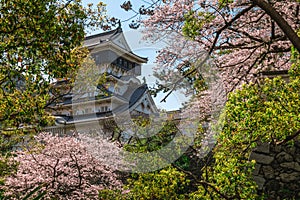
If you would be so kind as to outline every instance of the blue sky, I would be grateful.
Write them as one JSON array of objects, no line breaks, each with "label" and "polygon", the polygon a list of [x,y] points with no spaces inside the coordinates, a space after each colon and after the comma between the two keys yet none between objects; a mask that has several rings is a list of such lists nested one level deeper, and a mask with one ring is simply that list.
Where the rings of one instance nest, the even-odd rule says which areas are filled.
[{"label": "blue sky", "polygon": [[[117,18],[122,20],[120,21],[124,21],[132,17],[133,15],[133,13],[129,11],[129,12],[124,11],[120,6],[126,0],[102,0],[107,6],[108,15],[112,17],[116,17]],[[143,4],[143,0],[131,0],[133,7],[133,9],[138,10],[139,7]],[[83,4],[85,5],[89,3],[93,3],[95,5],[100,1],[98,0],[82,0]],[[122,27],[124,31],[129,30],[128,24],[131,20],[130,21],[122,23]]]},{"label": "blue sky", "polygon": [[[127,41],[133,52],[141,56],[148,58],[148,63],[142,66],[142,76],[137,78],[143,79],[141,78],[145,77],[147,82],[148,86],[153,86],[156,80],[154,76],[152,75],[153,71],[152,69],[155,65],[155,61],[156,51],[160,50],[160,48],[164,45],[160,44],[152,44],[145,42],[147,41],[142,40],[142,36],[139,30],[133,30],[128,27],[128,24],[132,21],[131,20],[122,23],[122,28],[125,35]],[[179,92],[173,92],[167,99],[166,103],[160,103],[160,100],[163,99],[166,94],[158,94],[156,98],[154,98],[157,107],[161,109],[172,110],[178,109],[181,105],[186,99],[184,95]],[[118,18],[122,21],[125,21],[133,16],[135,14],[132,12],[127,12],[123,10],[120,6],[125,1],[115,0],[103,0],[104,3],[107,4],[107,11],[109,16]],[[133,9],[137,10],[143,4],[143,0],[131,0],[133,7]],[[83,4],[85,5],[89,3],[96,5],[99,1],[95,0],[83,0]],[[95,34],[101,32],[100,30],[90,33]]]}]

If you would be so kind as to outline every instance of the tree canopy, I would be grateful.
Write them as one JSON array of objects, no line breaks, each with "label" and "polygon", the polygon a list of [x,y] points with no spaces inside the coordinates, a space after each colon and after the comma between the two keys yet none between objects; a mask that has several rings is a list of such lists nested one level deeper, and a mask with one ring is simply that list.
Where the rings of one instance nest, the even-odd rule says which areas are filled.
[{"label": "tree canopy", "polygon": [[6,156],[11,154],[11,150],[17,148],[16,144],[20,144],[20,142],[28,142],[30,133],[35,133],[40,132],[41,128],[52,123],[53,119],[45,109],[49,104],[57,98],[54,93],[51,93],[52,82],[67,77],[71,78],[76,76],[76,72],[82,61],[86,56],[87,51],[81,46],[85,36],[85,31],[87,28],[92,29],[96,28],[106,30],[117,21],[113,18],[109,19],[106,13],[105,4],[101,2],[94,8],[90,3],[87,7],[83,7],[81,0],[35,0],[31,1],[23,0],[0,0],[0,35],[1,39],[0,44],[0,147],[1,153],[0,157],[1,185],[3,176],[7,176],[15,168],[8,161]]},{"label": "tree canopy", "polygon": [[[300,130],[299,121],[299,58],[298,54],[300,42],[299,35],[299,1],[294,0],[284,1],[245,0],[237,1],[218,0],[208,1],[203,0],[197,1],[183,0],[177,1],[167,0],[165,1],[157,1],[144,5],[137,14],[144,17],[132,22],[131,27],[135,28],[144,27],[145,39],[154,42],[162,40],[168,45],[158,52],[156,69],[159,78],[163,81],[167,79],[165,86],[169,86],[168,77],[176,71],[183,69],[185,77],[197,77],[204,62],[201,62],[203,50],[207,52],[207,58],[211,58],[219,72],[227,95],[227,101],[223,115],[224,119],[224,126],[217,138],[217,143],[214,149],[212,162],[200,169],[203,173],[201,177],[197,179],[198,189],[190,195],[190,199],[256,199],[265,198],[257,194],[257,186],[252,177],[255,162],[249,159],[250,151],[260,142],[266,142],[276,145],[292,143],[294,139],[299,139]],[[211,110],[210,97],[217,91],[207,91],[207,87],[199,87],[199,92],[195,96],[191,108],[199,117],[209,115]],[[288,83],[280,78],[262,80],[261,73],[267,71],[282,71],[289,70],[290,78]],[[123,4],[123,8],[128,11],[132,10],[132,5],[128,1]],[[289,198],[296,198],[296,196],[289,196]]]},{"label": "tree canopy", "polygon": [[[54,97],[50,92],[51,82],[67,77],[71,78],[75,76],[76,70],[81,64],[82,59],[86,56],[86,52],[81,46],[85,36],[85,29],[98,28],[109,29],[112,21],[107,17],[104,3],[100,2],[95,9],[91,4],[87,8],[83,7],[80,0],[65,0],[61,1],[53,0],[36,0],[32,1],[20,0],[14,0],[8,1],[4,0],[0,2],[0,21],[1,25],[0,30],[0,35],[1,39],[0,46],[0,113],[1,139],[4,139],[4,135],[8,136],[15,132],[23,133],[37,131],[39,127],[47,125],[51,119],[45,111],[45,108]],[[4,143],[0,143],[2,148]]]},{"label": "tree canopy", "polygon": [[[248,157],[258,142],[267,142],[275,145],[292,144],[294,139],[299,139],[300,131],[299,115],[300,95],[299,35],[299,0],[233,0],[198,0],[157,0],[141,7],[135,14],[146,17],[129,25],[133,28],[144,27],[144,38],[153,41],[164,40],[168,45],[158,52],[156,74],[167,85],[160,85],[160,89],[170,92],[174,89],[169,85],[181,86],[182,78],[172,79],[179,72],[195,90],[193,98],[185,112],[194,116],[200,122],[211,121],[215,105],[213,101],[222,97],[218,90],[224,90],[227,102],[221,116],[222,120],[213,122],[222,124],[214,149],[205,159],[199,161],[197,141],[185,154],[170,166],[150,173],[132,174],[123,187],[113,170],[106,167],[100,155],[102,151],[112,152],[108,147],[91,143],[93,149],[100,152],[99,158],[92,157],[75,137],[66,137],[44,136],[37,144],[42,145],[15,154],[14,160],[18,162],[16,166],[5,157],[0,156],[0,177],[6,176],[6,181],[0,180],[7,195],[19,198],[38,186],[46,197],[70,198],[131,199],[167,199],[260,199],[265,197],[257,194],[257,185],[251,176],[256,163]],[[82,7],[80,0],[47,0],[37,1],[14,0],[8,1],[0,0],[0,35],[2,39],[0,43],[0,148],[2,154],[9,152],[11,139],[26,133],[39,131],[41,127],[49,124],[51,120],[45,109],[56,97],[49,93],[52,80],[76,77],[76,71],[87,54],[85,49],[81,48],[85,27],[98,27],[109,30],[109,24],[117,23],[115,18],[107,19],[104,3],[100,2],[95,9],[90,5],[86,8]],[[137,138],[132,139],[133,143],[124,147],[126,151],[148,153],[159,149],[173,139],[176,129],[172,123],[154,137],[141,139]],[[288,70],[290,75],[288,83],[279,77],[261,80],[260,74],[265,71]],[[216,70],[213,79],[222,83],[212,86],[207,86],[206,74],[212,69]],[[127,11],[133,11],[133,6],[129,0],[120,6]],[[200,124],[199,132],[212,132],[210,128],[204,129]],[[195,167],[191,163],[195,161],[204,163]],[[86,65],[93,65],[93,61],[89,59]],[[287,198],[299,198],[292,194]],[[125,172],[124,179],[129,176]]]},{"label": "tree canopy", "polygon": [[[18,171],[6,178],[4,189],[7,197],[14,199],[19,199],[24,198],[30,191],[39,186],[39,193],[43,194],[43,198],[74,199],[97,199],[99,190],[108,189],[121,189],[122,184],[115,172],[115,166],[102,160],[95,158],[88,149],[82,140],[84,137],[81,138],[72,136],[55,136],[50,133],[42,133],[35,137],[37,144],[28,145],[27,149],[23,150],[17,152],[13,162],[18,162]],[[112,144],[104,139],[98,144],[99,148],[93,149],[100,154],[105,153],[109,148],[112,155],[118,154],[118,148],[111,148]]]}]

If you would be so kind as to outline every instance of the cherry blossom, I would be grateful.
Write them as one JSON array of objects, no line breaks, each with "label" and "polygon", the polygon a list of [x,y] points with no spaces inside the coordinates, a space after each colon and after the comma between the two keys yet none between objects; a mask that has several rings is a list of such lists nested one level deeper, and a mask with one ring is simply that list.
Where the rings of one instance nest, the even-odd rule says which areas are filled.
[{"label": "cherry blossom", "polygon": [[[230,3],[220,4],[227,1],[216,0],[168,0],[166,1],[159,1],[154,8],[154,12],[141,22],[144,27],[143,31],[145,40],[152,42],[165,42],[166,46],[159,51],[156,60],[155,74],[168,88],[172,88],[171,83],[177,86],[182,86],[177,83],[182,81],[182,78],[176,79],[169,77],[174,73],[186,66],[186,63],[194,67],[194,70],[203,75],[205,80],[209,85],[207,89],[196,94],[192,99],[184,108],[183,116],[198,120],[202,122],[207,120],[211,122],[210,130],[220,116],[228,93],[233,91],[246,83],[255,82],[259,73],[268,70],[287,70],[291,67],[290,56],[292,44],[287,36],[270,16],[262,9],[256,5],[254,1],[248,0],[235,0]],[[280,1],[272,0],[268,2],[283,18],[294,31],[299,30],[300,27],[299,2],[294,0]],[[214,70],[210,71],[204,68],[205,64],[210,66]],[[206,132],[208,138],[212,138],[213,132]],[[205,63],[203,60],[210,61]],[[206,58],[202,54],[206,54]]]},{"label": "cherry blossom", "polygon": [[[114,170],[114,166],[111,166],[103,160],[95,159],[86,148],[78,137],[70,136],[56,136],[46,133],[42,133],[36,137],[37,144],[33,148],[29,148],[23,151],[17,151],[15,159],[19,164],[17,172],[6,179],[4,188],[9,196],[14,199],[19,199],[23,197],[32,190],[38,186],[41,186],[41,192],[46,191],[45,199],[51,199],[55,198],[62,199],[97,199],[99,190],[106,189],[120,189],[122,184]],[[97,147],[97,151],[112,149],[113,148],[106,148],[109,146],[108,141],[102,140],[103,147]],[[111,151],[110,154],[118,154],[115,149],[115,152]]]},{"label": "cherry blossom", "polygon": [[[176,69],[183,62],[187,61],[192,62],[197,60],[198,53],[204,50],[211,54],[222,75],[224,83],[228,92],[233,90],[243,83],[254,81],[255,76],[258,72],[266,70],[273,70],[288,69],[290,65],[289,59],[290,55],[291,43],[276,24],[264,11],[259,8],[254,6],[250,1],[236,1],[221,8],[219,1],[210,1],[200,0],[196,3],[190,0],[170,0],[155,7],[154,14],[142,22],[145,28],[144,33],[144,38],[153,41],[162,40],[166,42],[167,46],[158,53],[157,60],[157,65],[156,69],[163,69],[167,71],[165,68]],[[273,1],[272,6],[278,11],[294,30],[299,29],[299,3],[291,0],[289,1]],[[186,16],[193,11],[193,17],[197,19],[195,26],[199,26],[201,22],[205,22],[197,29],[195,35],[190,35],[191,39],[186,37],[187,33],[183,34],[183,30],[186,22]],[[231,21],[240,14],[242,15],[236,19],[217,36],[218,31]]]}]

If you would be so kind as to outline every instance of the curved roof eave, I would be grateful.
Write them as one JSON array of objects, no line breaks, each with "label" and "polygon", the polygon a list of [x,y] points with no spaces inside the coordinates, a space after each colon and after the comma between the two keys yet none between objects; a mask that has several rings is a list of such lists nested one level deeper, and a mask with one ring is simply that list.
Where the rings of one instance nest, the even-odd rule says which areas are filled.
[{"label": "curved roof eave", "polygon": [[125,55],[141,63],[146,63],[148,62],[148,58],[147,57],[143,57],[139,56],[131,51],[128,51],[120,47],[114,43],[110,41],[102,43],[92,45],[86,48],[93,49],[92,51],[96,51],[95,52],[103,50],[109,50],[109,49],[115,52],[120,55]]},{"label": "curved roof eave", "polygon": [[120,28],[122,27],[119,27],[113,30],[108,31],[96,34],[87,36],[84,39],[85,41],[90,40],[95,38],[104,39],[109,39],[115,35],[119,34],[117,33],[121,33],[124,31]]},{"label": "curved roof eave", "polygon": [[123,39],[124,37],[124,41],[128,47],[128,45],[127,42],[123,34],[123,31],[121,27],[117,27],[119,28],[110,31],[97,34],[86,37],[85,36],[84,44],[83,46],[88,48],[89,49],[94,49],[98,47],[112,46],[113,47],[117,50],[119,51],[119,53],[128,55],[134,57],[139,60],[139,62],[143,63],[147,63],[148,62],[148,58],[139,56],[131,51],[130,49],[125,49],[116,44],[113,40],[113,39],[118,37],[122,34]]}]

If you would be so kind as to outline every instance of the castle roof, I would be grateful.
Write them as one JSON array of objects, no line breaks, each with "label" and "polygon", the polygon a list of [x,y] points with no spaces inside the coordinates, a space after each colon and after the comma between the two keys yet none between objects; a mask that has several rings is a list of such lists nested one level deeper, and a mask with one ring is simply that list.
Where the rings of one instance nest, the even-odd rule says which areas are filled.
[{"label": "castle roof", "polygon": [[123,32],[124,31],[120,28],[122,27],[119,27],[115,29],[110,31],[104,32],[98,34],[92,35],[85,37],[84,42],[84,46],[88,46],[87,47],[104,42],[107,42],[111,40],[115,37]]},{"label": "castle roof", "polygon": [[[120,96],[116,95],[117,98],[124,98],[125,96],[125,100],[130,104],[126,105],[126,104],[119,107],[114,108],[114,112],[112,111],[103,112],[91,113],[80,115],[73,116],[59,115],[55,115],[63,118],[66,123],[73,123],[76,121],[92,120],[99,119],[107,117],[112,117],[114,113],[123,112],[126,110],[127,110],[134,106],[138,101],[147,91],[147,89],[148,89],[146,84],[139,86],[132,94],[131,90],[126,92],[130,95]],[[70,102],[71,104],[71,100],[70,98]]]},{"label": "castle roof", "polygon": [[102,47],[108,46],[114,48],[119,51],[123,54],[124,54],[135,57],[141,63],[146,63],[148,60],[148,58],[142,57],[132,52],[132,51],[126,40],[122,29],[120,25],[119,27],[113,30],[85,37],[84,44],[84,46],[91,50],[101,46]]}]

